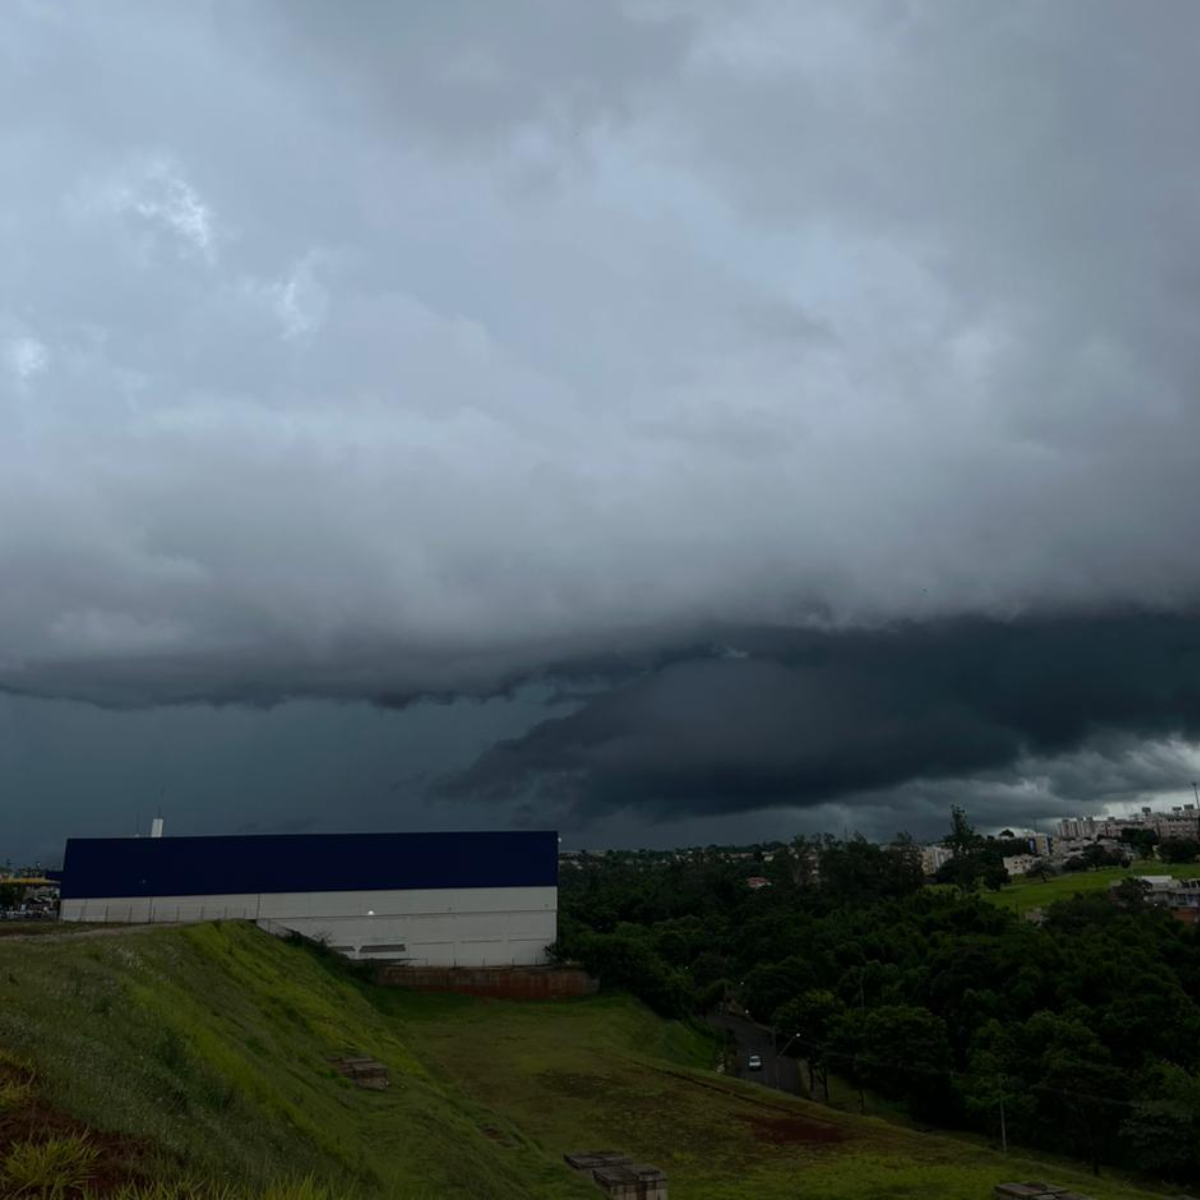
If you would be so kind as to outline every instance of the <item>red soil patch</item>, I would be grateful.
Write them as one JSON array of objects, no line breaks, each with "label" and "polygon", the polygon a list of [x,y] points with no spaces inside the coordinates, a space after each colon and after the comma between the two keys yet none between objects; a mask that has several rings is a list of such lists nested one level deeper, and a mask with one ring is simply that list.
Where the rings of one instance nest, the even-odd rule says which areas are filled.
[{"label": "red soil patch", "polygon": [[[0,1112],[0,1159],[4,1158],[12,1146],[25,1142],[42,1143],[54,1138],[77,1136],[83,1137],[100,1152],[94,1167],[94,1173],[86,1192],[86,1196],[105,1196],[127,1182],[135,1182],[145,1177],[137,1169],[139,1162],[150,1153],[149,1143],[129,1136],[99,1131],[46,1105],[34,1094],[28,1103],[14,1111]],[[34,1082],[31,1074],[9,1064],[0,1063],[0,1080],[11,1080],[29,1085]]]},{"label": "red soil patch", "polygon": [[757,1140],[777,1145],[794,1144],[828,1144],[846,1141],[850,1135],[839,1126],[788,1116],[773,1117],[740,1114],[737,1119],[751,1126]]}]

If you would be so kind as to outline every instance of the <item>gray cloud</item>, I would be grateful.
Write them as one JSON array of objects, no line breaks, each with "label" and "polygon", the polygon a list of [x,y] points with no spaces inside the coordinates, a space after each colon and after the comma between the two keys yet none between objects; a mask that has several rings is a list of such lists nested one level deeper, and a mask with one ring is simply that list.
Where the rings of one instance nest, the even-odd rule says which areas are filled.
[{"label": "gray cloud", "polygon": [[[1179,786],[1178,759],[1143,752],[1131,737],[1200,739],[1200,619],[1120,616],[997,623],[972,621],[893,628],[887,632],[805,636],[744,632],[737,642],[753,652],[672,663],[485,751],[472,767],[445,782],[447,793],[504,799],[538,794],[582,820],[625,808],[670,816],[812,806],[923,782],[998,775],[1047,776],[1043,793],[1099,799],[1127,795],[1152,780],[1156,791]],[[1074,754],[1061,765],[1053,757]]]},{"label": "gray cloud", "polygon": [[[1102,613],[1189,614],[1200,600],[1193,494],[1200,464],[1197,327],[1200,178],[1192,167],[1196,6],[1169,0],[1148,16],[1114,0],[993,5],[861,3],[468,3],[423,11],[361,5],[352,22],[319,4],[165,6],[129,0],[93,13],[29,1],[0,13],[0,258],[0,689],[121,706],[202,701],[274,704],[290,696],[406,702],[424,695],[498,695],[563,668],[574,679],[606,659],[623,678],[731,630],[868,632],[965,620],[1091,624]],[[751,663],[679,664],[568,719],[574,729],[628,701],[641,721],[675,679],[720,677],[763,715],[812,703],[793,666],[761,651]],[[828,668],[842,693],[813,711],[816,725],[865,705],[885,742],[904,722],[911,671],[861,684],[853,664]],[[960,728],[941,772],[1020,761],[1031,731],[989,719]],[[1170,702],[1142,689],[1146,710],[1106,717],[1113,729],[1166,728]],[[769,804],[795,784],[791,758],[756,784]],[[689,708],[689,751],[716,714]],[[654,794],[697,790],[692,765]],[[975,720],[959,707],[937,721]]]}]

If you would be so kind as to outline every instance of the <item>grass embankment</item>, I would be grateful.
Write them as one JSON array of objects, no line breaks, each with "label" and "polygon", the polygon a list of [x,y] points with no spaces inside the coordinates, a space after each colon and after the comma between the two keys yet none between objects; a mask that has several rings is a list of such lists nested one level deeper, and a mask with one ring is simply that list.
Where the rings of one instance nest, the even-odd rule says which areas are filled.
[{"label": "grass embankment", "polygon": [[1149,1194],[1114,1179],[1094,1179],[1076,1168],[1002,1155],[964,1140],[928,1135],[799,1101],[711,1072],[713,1044],[704,1034],[658,1020],[626,997],[603,997],[567,1005],[495,1003],[392,992],[383,1001],[430,1064],[555,1154],[587,1147],[616,1147],[667,1171],[672,1200],[988,1200],[996,1183],[1006,1179],[1051,1179],[1100,1200],[1125,1200]]},{"label": "grass embankment", "polygon": [[1170,875],[1176,878],[1200,878],[1200,864],[1169,864],[1156,861],[1140,861],[1127,868],[1104,868],[1092,871],[1065,873],[1045,881],[1020,877],[996,892],[985,891],[980,894],[993,904],[1021,913],[1036,908],[1043,908],[1059,900],[1068,899],[1075,895],[1107,891],[1112,884],[1126,878],[1145,875]]},{"label": "grass embankment", "polygon": [[[0,944],[0,1049],[34,1070],[38,1103],[96,1129],[129,1135],[118,1149],[135,1175],[151,1178],[188,1178],[252,1189],[309,1176],[346,1195],[413,1197],[471,1196],[487,1200],[570,1197],[580,1191],[572,1177],[533,1143],[431,1074],[406,1044],[401,1029],[364,997],[350,976],[329,972],[313,954],[242,925],[222,924],[113,936]],[[383,1094],[358,1089],[335,1073],[326,1058],[350,1052],[370,1055],[388,1064],[392,1086]]]},{"label": "grass embankment", "polygon": [[[341,1196],[567,1200],[600,1195],[561,1165],[566,1151],[614,1148],[664,1168],[675,1200],[986,1200],[999,1179],[1050,1177],[1100,1200],[1132,1200],[1149,1195],[1111,1179],[1094,1180],[1080,1173],[800,1102],[715,1074],[716,1043],[704,1031],[660,1020],[630,998],[609,996],[573,1003],[524,1004],[416,995],[359,984],[343,968],[242,925],[226,924],[118,936],[6,944],[0,948],[0,1047],[35,1071],[36,1102],[69,1134],[69,1118],[85,1122],[108,1153],[148,1178],[188,1178],[262,1189],[271,1181],[311,1178]],[[389,1065],[393,1087],[382,1094],[357,1089],[331,1071],[326,1056],[349,1051],[373,1055]]]}]

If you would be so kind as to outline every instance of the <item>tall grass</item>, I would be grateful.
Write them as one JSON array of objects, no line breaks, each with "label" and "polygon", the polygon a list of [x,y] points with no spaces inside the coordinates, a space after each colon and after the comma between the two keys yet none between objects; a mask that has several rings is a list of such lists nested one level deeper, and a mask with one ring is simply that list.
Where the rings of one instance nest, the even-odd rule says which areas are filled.
[{"label": "tall grass", "polygon": [[32,1087],[30,1083],[19,1079],[0,1079],[0,1113],[10,1112],[24,1108],[32,1098]]},{"label": "tall grass", "polygon": [[260,1192],[241,1191],[227,1184],[210,1185],[188,1181],[160,1181],[128,1183],[110,1193],[109,1200],[355,1200],[350,1193],[341,1192],[335,1193],[309,1176],[297,1181],[275,1183]]},{"label": "tall grass", "polygon": [[[0,944],[0,1042],[38,1065],[38,1101],[87,1124],[128,1135],[139,1174],[170,1186],[147,1200],[257,1200],[274,1188],[273,1200],[293,1200],[279,1180],[310,1178],[309,1193],[294,1200],[440,1200],[460,1196],[478,1200],[560,1200],[585,1193],[560,1161],[531,1140],[501,1147],[483,1131],[494,1122],[467,1091],[449,1085],[420,1061],[408,1029],[372,1003],[374,988],[310,946],[290,944],[242,924],[230,922],[99,939]],[[392,1085],[383,1093],[360,1090],[330,1067],[329,1057],[348,1053],[367,1054],[387,1065]],[[202,1192],[173,1183],[180,1176],[206,1185]]]},{"label": "tall grass", "polygon": [[94,1177],[100,1151],[83,1136],[56,1137],[42,1142],[18,1143],[10,1149],[4,1160],[0,1173],[8,1192],[14,1196],[36,1198],[40,1200],[58,1200],[82,1191]]}]

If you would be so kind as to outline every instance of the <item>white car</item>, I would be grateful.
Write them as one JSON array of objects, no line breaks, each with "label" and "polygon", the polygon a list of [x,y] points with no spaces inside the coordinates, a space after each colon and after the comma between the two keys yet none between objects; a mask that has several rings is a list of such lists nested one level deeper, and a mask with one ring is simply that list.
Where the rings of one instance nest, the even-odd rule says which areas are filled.
[{"label": "white car", "polygon": [[749,1055],[748,1064],[748,1069],[752,1071],[757,1071],[762,1070],[763,1064],[760,1055],[756,1054]]}]

